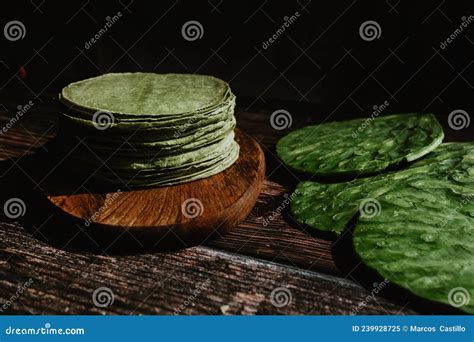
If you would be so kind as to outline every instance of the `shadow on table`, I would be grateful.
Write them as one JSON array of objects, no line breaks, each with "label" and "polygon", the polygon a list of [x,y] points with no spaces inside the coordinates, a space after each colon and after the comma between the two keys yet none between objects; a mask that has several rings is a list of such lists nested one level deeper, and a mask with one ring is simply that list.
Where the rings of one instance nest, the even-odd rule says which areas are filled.
[{"label": "shadow on table", "polygon": [[[0,180],[1,189],[0,200],[4,203],[8,200],[14,198],[24,207],[23,211],[25,228],[36,238],[57,248],[79,252],[87,252],[101,254],[136,254],[150,252],[167,252],[197,245],[193,240],[185,241],[173,234],[171,226],[169,232],[159,236],[152,232],[148,233],[146,229],[134,229],[133,233],[126,228],[118,227],[110,227],[82,220],[65,213],[51,202],[40,189],[42,176],[49,173],[48,164],[38,154],[23,158],[21,162],[5,161],[0,161],[0,171],[2,176]],[[53,189],[53,193],[65,193],[66,189]],[[34,172],[25,171],[34,169]]]}]

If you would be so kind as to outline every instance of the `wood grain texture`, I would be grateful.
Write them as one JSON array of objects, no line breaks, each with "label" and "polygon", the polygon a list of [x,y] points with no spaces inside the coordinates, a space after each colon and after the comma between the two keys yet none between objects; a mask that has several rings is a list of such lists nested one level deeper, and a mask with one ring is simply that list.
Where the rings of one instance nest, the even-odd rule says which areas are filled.
[{"label": "wood grain texture", "polygon": [[[111,192],[98,191],[87,185],[87,179],[73,179],[62,165],[67,164],[67,156],[59,162],[54,161],[50,167],[46,167],[46,175],[32,176],[38,180],[36,186],[44,192],[51,203],[64,213],[79,220],[92,238],[98,234],[105,236],[110,233],[109,243],[126,230],[144,245],[151,241],[153,245],[185,247],[202,243],[212,237],[223,235],[244,220],[253,207],[261,189],[265,174],[265,161],[263,152],[258,143],[249,136],[237,129],[236,139],[240,147],[239,158],[232,166],[217,175],[196,181],[171,186],[140,189],[128,189]],[[34,174],[38,169],[37,163],[48,163],[47,154],[43,153],[45,160],[40,157],[26,167],[28,174]]]},{"label": "wood grain texture", "polygon": [[[348,314],[367,298],[369,292],[350,281],[318,273],[305,271],[231,253],[217,251],[204,247],[195,247],[177,252],[118,256],[97,255],[70,252],[54,248],[31,237],[20,226],[9,224],[0,224],[0,302],[6,303],[19,286],[31,282],[23,294],[6,309],[4,313],[59,314],[225,314]],[[359,314],[397,313],[403,308],[376,297],[360,309]],[[103,308],[93,305],[93,291],[101,287],[108,287],[113,293],[113,304]],[[272,304],[272,291],[282,287],[287,288],[291,297],[287,304],[279,308]],[[405,309],[402,313],[411,313]]]},{"label": "wood grain texture", "polygon": [[253,256],[309,270],[315,270],[332,274],[341,274],[335,264],[331,253],[332,241],[313,235],[310,229],[300,225],[289,216],[287,199],[291,194],[290,188],[266,179],[263,185],[262,190],[256,204],[247,219],[226,235],[218,239],[206,243],[206,245],[224,250]]}]

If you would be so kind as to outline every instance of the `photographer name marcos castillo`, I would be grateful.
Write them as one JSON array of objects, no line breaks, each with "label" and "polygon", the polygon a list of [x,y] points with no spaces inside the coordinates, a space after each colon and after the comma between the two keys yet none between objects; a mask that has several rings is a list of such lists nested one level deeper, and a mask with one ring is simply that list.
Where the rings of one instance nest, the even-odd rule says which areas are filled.
[{"label": "photographer name marcos castillo", "polygon": [[422,326],[413,325],[409,326],[409,331],[412,332],[438,332],[438,331],[442,333],[458,333],[458,332],[462,333],[466,331],[465,327],[461,325],[449,326],[440,325],[438,328],[434,326]]}]

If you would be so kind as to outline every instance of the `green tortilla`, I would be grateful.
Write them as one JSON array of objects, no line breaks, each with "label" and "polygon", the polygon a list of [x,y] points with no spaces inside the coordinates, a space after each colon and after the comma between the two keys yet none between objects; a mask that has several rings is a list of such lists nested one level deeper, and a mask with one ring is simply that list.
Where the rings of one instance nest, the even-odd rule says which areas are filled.
[{"label": "green tortilla", "polygon": [[[235,126],[235,120],[226,124],[223,129],[216,132],[212,132],[206,133],[205,130],[199,131],[192,135],[169,141],[139,142],[129,140],[125,143],[125,139],[109,140],[101,144],[99,139],[90,137],[86,138],[84,142],[88,147],[88,149],[92,151],[97,155],[106,157],[111,155],[134,159],[144,157],[153,157],[159,154],[159,156],[167,156],[194,150],[209,145],[219,142],[233,130]],[[70,141],[68,146],[72,149],[79,143]]]},{"label": "green tortilla", "polygon": [[111,73],[73,83],[63,89],[61,93],[61,101],[66,104],[81,108],[91,112],[104,111],[131,117],[175,115],[181,116],[184,112],[193,114],[199,111],[206,111],[211,108],[221,105],[230,91],[227,83],[215,77],[191,74],[166,74],[144,73]]},{"label": "green tortilla", "polygon": [[121,149],[129,147],[135,149],[149,148],[150,152],[155,147],[170,147],[188,145],[190,148],[198,138],[211,140],[218,137],[223,138],[229,129],[233,129],[236,123],[235,118],[231,112],[219,121],[215,122],[211,122],[202,127],[195,127],[193,123],[159,129],[138,127],[131,129],[115,129],[104,132],[98,130],[94,127],[78,127],[75,122],[63,122],[64,131],[68,134],[59,136],[66,141],[74,145],[78,142],[70,139],[70,133],[73,132],[79,136],[86,137],[89,144],[99,149],[110,150],[114,151],[126,141],[126,146],[122,146]]},{"label": "green tortilla", "polygon": [[402,162],[407,162],[415,160],[434,150],[442,141],[444,136],[441,126],[432,114],[400,114],[366,119],[358,119],[349,121],[335,122],[301,128],[288,134],[279,141],[276,146],[277,154],[284,163],[295,170],[321,176],[357,175],[374,173],[385,170]]},{"label": "green tortilla", "polygon": [[[62,113],[67,120],[79,125],[85,129],[90,128],[96,128],[95,124],[100,120],[101,116],[105,120],[112,120],[114,128],[119,128],[126,129],[142,127],[145,128],[171,128],[175,126],[198,124],[204,125],[210,122],[216,122],[228,116],[230,112],[232,115],[235,104],[235,96],[231,102],[226,103],[226,105],[208,112],[197,112],[193,114],[179,115],[175,115],[171,117],[165,117],[156,116],[160,119],[156,119],[153,117],[141,117],[140,119],[128,120],[118,119],[115,113],[107,112],[97,112],[92,115],[85,115],[81,112],[75,112],[70,110],[66,110]],[[98,115],[98,117],[94,119],[94,115]]]},{"label": "green tortilla", "polygon": [[234,94],[230,90],[220,105],[207,108],[204,108],[191,112],[176,114],[161,114],[131,115],[116,113],[110,111],[85,109],[69,103],[62,98],[59,99],[63,104],[63,112],[67,115],[84,119],[89,121],[96,113],[100,113],[104,112],[113,115],[116,122],[129,123],[147,123],[151,122],[155,125],[167,125],[175,122],[193,119],[199,116],[207,116],[205,117],[213,116],[221,112],[226,110],[230,107],[234,107],[236,99]]},{"label": "green tortilla", "polygon": [[[212,144],[204,146],[200,148],[177,154],[162,156],[159,149],[155,155],[150,157],[146,156],[140,157],[138,153],[134,158],[127,158],[113,153],[109,154],[107,159],[103,160],[111,168],[115,170],[154,170],[158,172],[168,169],[200,163],[207,160],[217,158],[223,153],[231,149],[234,142],[234,133],[232,130],[226,137]],[[82,167],[85,168],[88,166],[93,167],[99,163],[99,165],[102,163],[100,159],[94,158],[94,154],[87,153],[88,148],[86,147],[83,153],[76,153],[71,158],[77,158],[76,161],[81,163]]]},{"label": "green tortilla", "polygon": [[68,155],[68,163],[75,174],[83,176],[91,176],[102,183],[118,185],[142,186],[170,185],[211,176],[232,165],[238,157],[239,148],[234,139],[233,130],[236,124],[234,115],[235,99],[227,83],[214,77],[197,75],[135,73],[108,74],[74,83],[64,88],[60,96],[63,107],[60,130],[57,140],[58,144],[65,152],[72,151]]},{"label": "green tortilla", "polygon": [[[239,148],[238,144],[234,142],[231,149],[223,154],[217,159],[212,162],[207,162],[203,164],[196,164],[188,166],[182,169],[169,170],[161,173],[160,172],[141,170],[132,172],[128,176],[127,173],[110,172],[110,169],[103,167],[94,179],[118,186],[125,184],[130,187],[147,185],[148,186],[167,186],[196,180],[209,177],[223,171],[229,167],[237,160],[239,153]],[[118,175],[126,177],[116,178]]]}]

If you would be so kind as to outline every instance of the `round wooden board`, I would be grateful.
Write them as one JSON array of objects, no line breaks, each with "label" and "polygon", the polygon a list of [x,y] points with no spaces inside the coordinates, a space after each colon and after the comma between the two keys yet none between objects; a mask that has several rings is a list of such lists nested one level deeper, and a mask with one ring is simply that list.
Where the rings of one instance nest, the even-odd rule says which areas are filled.
[{"label": "round wooden board", "polygon": [[236,139],[240,146],[239,158],[231,167],[220,173],[208,178],[178,185],[126,191],[107,192],[81,191],[71,195],[59,185],[61,176],[56,172],[42,180],[41,186],[51,204],[61,211],[78,220],[92,237],[97,234],[109,237],[109,241],[121,235],[128,235],[145,245],[186,246],[199,244],[216,235],[224,234],[244,219],[251,211],[261,190],[265,174],[265,161],[263,151],[255,140],[236,128]]}]

